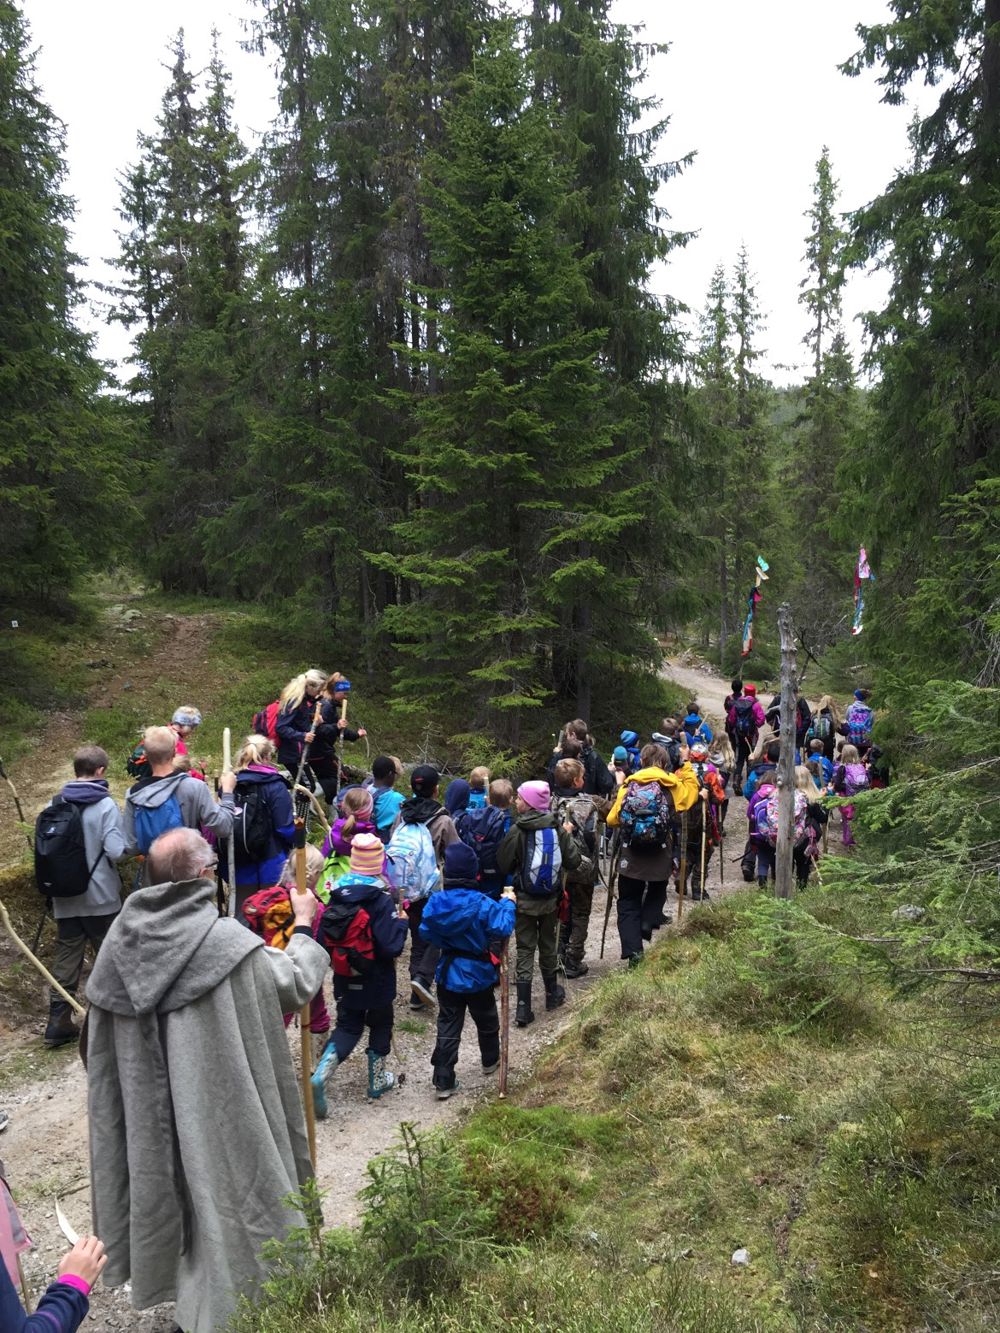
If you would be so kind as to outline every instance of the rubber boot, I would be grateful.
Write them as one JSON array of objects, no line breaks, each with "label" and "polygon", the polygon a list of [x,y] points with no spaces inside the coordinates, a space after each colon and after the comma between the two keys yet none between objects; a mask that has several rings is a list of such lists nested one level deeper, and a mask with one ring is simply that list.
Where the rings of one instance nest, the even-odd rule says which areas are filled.
[{"label": "rubber boot", "polygon": [[320,1057],[315,1070],[310,1079],[315,1117],[321,1120],[326,1118],[328,1112],[326,1094],[326,1084],[335,1071],[339,1064],[339,1057],[331,1038],[327,1043]]},{"label": "rubber boot", "polygon": [[558,974],[553,974],[549,976],[542,975],[546,994],[546,1010],[553,1010],[563,1005],[566,998],[566,993],[564,988],[558,984]]},{"label": "rubber boot", "polygon": [[43,1039],[46,1047],[54,1049],[79,1039],[79,1032],[72,1020],[72,1010],[67,1002],[60,1000],[51,1000],[49,1007],[49,1016]]},{"label": "rubber boot", "polygon": [[399,1081],[394,1073],[387,1071],[385,1067],[385,1056],[368,1049],[367,1053],[369,1074],[368,1097],[376,1101],[385,1093],[397,1087]]},{"label": "rubber boot", "polygon": [[523,1028],[535,1020],[531,1007],[531,1000],[532,982],[517,982],[517,994],[518,998],[515,1018],[516,1026]]}]

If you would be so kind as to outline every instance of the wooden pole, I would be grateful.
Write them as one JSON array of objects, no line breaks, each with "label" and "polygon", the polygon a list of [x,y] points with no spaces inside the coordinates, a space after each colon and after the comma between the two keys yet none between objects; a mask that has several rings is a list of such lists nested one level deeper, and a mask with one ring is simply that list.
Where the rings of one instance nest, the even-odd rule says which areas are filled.
[{"label": "wooden pole", "polygon": [[[228,877],[228,900],[227,913],[230,918],[234,918],[236,913],[235,856],[235,824],[227,841]],[[223,730],[223,771],[226,775],[232,771],[231,740],[231,732],[228,727]]]},{"label": "wooden pole", "polygon": [[[311,1084],[312,1066],[311,1032],[309,1028],[311,1003],[307,1002],[303,1007],[300,1014],[301,1068],[302,1092],[310,1158],[315,1172],[317,1159],[315,1115]],[[298,816],[295,820],[295,864],[296,886],[299,893],[307,892],[306,820]]]},{"label": "wooden pole", "polygon": [[[339,732],[335,765],[336,773],[334,804],[339,796],[344,744],[343,727]],[[341,721],[346,724],[347,714],[347,701],[346,696],[341,702]]]},{"label": "wooden pole", "polygon": [[682,919],[685,891],[685,883],[687,870],[688,812],[684,811],[681,815],[681,846],[679,859],[678,882],[678,899],[677,920],[679,925]]},{"label": "wooden pole", "polygon": [[32,964],[53,989],[69,1004],[79,1017],[85,1017],[86,1011],[79,1003],[51,974],[20,938],[13,928],[8,914],[4,904],[0,900],[0,921],[5,931],[18,949]]},{"label": "wooden pole", "polygon": [[794,794],[795,789],[794,756],[796,736],[796,647],[790,606],[784,602],[778,609],[778,618],[781,660],[780,723],[780,749],[777,773],[778,803],[778,829],[775,856],[775,893],[778,898],[791,898],[794,880],[793,870]]},{"label": "wooden pole", "polygon": [[501,1038],[498,1094],[500,1099],[505,1099],[507,1089],[509,1058],[510,1015],[509,978],[509,936],[504,941],[499,970],[501,1010]]}]

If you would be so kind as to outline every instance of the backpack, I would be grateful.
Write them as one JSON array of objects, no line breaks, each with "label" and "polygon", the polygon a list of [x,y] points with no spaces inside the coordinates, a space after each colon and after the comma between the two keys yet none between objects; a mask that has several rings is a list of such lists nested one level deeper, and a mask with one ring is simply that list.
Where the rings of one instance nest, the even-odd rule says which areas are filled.
[{"label": "backpack", "polygon": [[844,780],[845,792],[847,796],[853,796],[862,791],[869,789],[870,784],[867,770],[863,764],[850,764],[844,766]]},{"label": "backpack", "polygon": [[294,928],[294,913],[291,907],[289,892],[285,886],[279,885],[257,891],[245,900],[242,911],[251,930],[263,938],[266,945],[280,949],[286,948]]},{"label": "backpack", "polygon": [[236,865],[256,864],[266,859],[272,843],[273,823],[270,808],[263,790],[263,784],[247,782],[237,784],[233,797],[236,807],[233,830]]},{"label": "backpack", "polygon": [[[771,793],[757,805],[755,814],[756,832],[772,846],[776,846],[778,830],[778,812],[779,790],[776,786]],[[793,843],[797,843],[806,836],[805,819],[808,803],[806,795],[797,789],[794,793],[793,810]]]},{"label": "backpack", "polygon": [[756,733],[757,727],[753,713],[753,701],[744,697],[735,700],[734,708],[735,714],[734,730],[737,736],[744,739],[749,739]]},{"label": "backpack", "polygon": [[499,875],[497,860],[499,848],[505,835],[505,821],[501,811],[490,805],[463,811],[455,823],[461,841],[476,853],[479,863],[480,876],[493,879]]},{"label": "backpack", "polygon": [[172,792],[160,805],[154,808],[143,805],[133,805],[136,844],[141,855],[146,856],[151,845],[162,834],[172,829],[184,827],[183,818],[176,794]]},{"label": "backpack", "polygon": [[846,734],[847,742],[854,745],[865,744],[869,741],[874,722],[874,714],[872,709],[866,704],[860,701],[854,701],[847,710],[845,721],[847,730]]},{"label": "backpack", "polygon": [[814,720],[811,731],[813,739],[818,739],[825,742],[832,738],[833,734],[833,722],[829,714],[819,714]]},{"label": "backpack", "polygon": [[321,902],[328,903],[333,890],[339,880],[350,872],[350,856],[331,851],[324,862],[315,891]]},{"label": "backpack", "polygon": [[253,734],[264,735],[277,745],[279,739],[277,731],[277,719],[280,706],[280,700],[275,700],[263,709],[254,714],[252,725]]},{"label": "backpack", "polygon": [[424,899],[440,887],[441,877],[430,832],[426,824],[401,822],[385,848],[389,864],[389,874],[393,884],[399,891],[401,899],[412,902]]},{"label": "backpack", "polygon": [[87,862],[81,806],[61,796],[38,814],[35,826],[34,857],[36,883],[40,893],[47,898],[80,896],[87,891],[94,872],[104,854],[103,847],[92,867]]},{"label": "backpack", "polygon": [[150,771],[150,767],[143,742],[139,741],[130,752],[126,760],[126,769],[129,776],[139,779],[148,775]]},{"label": "backpack", "polygon": [[641,783],[633,781],[629,783],[619,814],[619,824],[626,847],[666,848],[669,842],[672,818],[671,804],[659,781]]},{"label": "backpack", "polygon": [[319,931],[320,939],[330,954],[334,974],[343,977],[365,976],[371,972],[375,962],[375,949],[370,914],[365,907],[334,894],[322,915]]},{"label": "backpack", "polygon": [[596,882],[598,871],[597,846],[597,809],[588,798],[573,797],[569,798],[557,798],[553,811],[559,824],[572,823],[573,831],[570,835],[581,856],[581,863],[574,871],[567,871],[567,879],[575,883],[589,884]]},{"label": "backpack", "polygon": [[523,855],[519,877],[519,888],[530,896],[541,897],[551,897],[561,890],[562,855],[559,843],[558,830],[554,827],[525,830]]}]

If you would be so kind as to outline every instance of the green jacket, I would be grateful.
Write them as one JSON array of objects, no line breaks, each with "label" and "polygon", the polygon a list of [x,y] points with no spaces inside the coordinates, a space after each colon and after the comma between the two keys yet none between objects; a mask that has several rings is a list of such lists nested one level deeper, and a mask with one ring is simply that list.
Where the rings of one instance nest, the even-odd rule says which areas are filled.
[{"label": "green jacket", "polygon": [[522,892],[517,883],[517,875],[523,858],[525,835],[532,830],[558,827],[558,837],[564,870],[574,870],[580,865],[581,859],[579,851],[573,839],[557,822],[551,812],[538,812],[533,810],[526,814],[517,816],[498,851],[498,867],[504,876],[514,874],[518,912],[541,917],[557,910],[561,894],[555,893],[548,897],[540,897]]}]

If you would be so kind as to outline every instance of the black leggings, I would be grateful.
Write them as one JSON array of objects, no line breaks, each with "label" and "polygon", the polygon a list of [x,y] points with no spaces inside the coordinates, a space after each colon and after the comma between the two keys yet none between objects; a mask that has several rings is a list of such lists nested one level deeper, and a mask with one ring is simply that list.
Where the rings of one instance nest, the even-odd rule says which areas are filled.
[{"label": "black leggings", "polygon": [[618,903],[617,920],[623,959],[642,954],[644,934],[648,939],[654,929],[665,922],[664,911],[667,893],[667,880],[646,882],[619,875],[618,880]]}]

